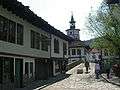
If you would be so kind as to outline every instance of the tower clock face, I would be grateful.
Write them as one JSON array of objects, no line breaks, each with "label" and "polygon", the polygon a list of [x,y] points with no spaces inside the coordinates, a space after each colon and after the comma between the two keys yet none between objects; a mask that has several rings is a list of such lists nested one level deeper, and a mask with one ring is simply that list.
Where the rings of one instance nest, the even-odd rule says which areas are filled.
[{"label": "tower clock face", "polygon": [[74,26],[76,24],[72,23],[71,25]]},{"label": "tower clock face", "polygon": [[71,23],[70,29],[71,28],[75,28],[75,23]]}]

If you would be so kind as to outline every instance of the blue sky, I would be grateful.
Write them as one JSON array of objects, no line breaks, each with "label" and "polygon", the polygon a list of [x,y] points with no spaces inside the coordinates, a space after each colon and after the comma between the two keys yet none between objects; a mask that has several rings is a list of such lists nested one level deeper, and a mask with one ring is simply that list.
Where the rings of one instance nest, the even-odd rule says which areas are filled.
[{"label": "blue sky", "polygon": [[88,30],[87,29],[85,24],[87,20],[87,15],[88,17],[90,10],[91,12],[91,8],[92,6],[94,11],[98,9],[99,6],[102,1],[103,0],[17,0],[23,3],[24,5],[29,6],[30,6],[30,9],[39,16],[41,17],[57,29],[65,33],[66,35],[66,29],[69,29],[69,23],[71,15],[71,12],[73,12],[74,18],[76,22],[76,28],[80,29],[81,30],[80,33],[80,39],[83,40],[87,40],[93,37],[93,36],[90,35]]}]

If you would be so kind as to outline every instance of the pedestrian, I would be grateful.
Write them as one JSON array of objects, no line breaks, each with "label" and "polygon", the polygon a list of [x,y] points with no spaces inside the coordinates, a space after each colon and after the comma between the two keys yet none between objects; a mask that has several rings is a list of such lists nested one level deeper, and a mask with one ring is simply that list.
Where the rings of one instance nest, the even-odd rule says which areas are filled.
[{"label": "pedestrian", "polygon": [[111,78],[110,77],[110,72],[111,68],[110,61],[106,61],[105,68],[106,66],[106,69],[107,79]]},{"label": "pedestrian", "polygon": [[85,61],[86,73],[88,73],[88,70],[90,66],[88,61],[86,59]]},{"label": "pedestrian", "polygon": [[99,79],[100,71],[100,67],[99,62],[96,62],[95,65],[95,71],[96,79]]},{"label": "pedestrian", "polygon": [[113,69],[111,67],[110,71],[109,78],[112,78]]}]

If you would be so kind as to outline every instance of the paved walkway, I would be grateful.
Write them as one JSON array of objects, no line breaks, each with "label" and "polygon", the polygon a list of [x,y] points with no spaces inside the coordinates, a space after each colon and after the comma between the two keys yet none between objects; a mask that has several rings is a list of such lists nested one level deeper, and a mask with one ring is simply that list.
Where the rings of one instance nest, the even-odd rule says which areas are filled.
[{"label": "paved walkway", "polygon": [[107,79],[107,75],[106,74],[102,74],[102,76],[106,81],[115,85],[120,86],[120,78],[115,76],[114,74],[112,75],[110,75],[110,79]]},{"label": "paved walkway", "polygon": [[[57,82],[50,85],[42,89],[37,88],[33,90],[120,90],[120,87],[117,86],[107,82],[102,78],[98,79],[99,80],[95,79],[94,70],[94,64],[91,64],[91,69],[89,71],[91,72],[87,74],[86,75],[84,66],[82,63],[81,65],[79,65],[68,71],[67,74],[70,75],[69,77]],[[84,71],[84,73],[82,74],[77,74],[77,70],[78,68],[83,68],[83,69]]]}]

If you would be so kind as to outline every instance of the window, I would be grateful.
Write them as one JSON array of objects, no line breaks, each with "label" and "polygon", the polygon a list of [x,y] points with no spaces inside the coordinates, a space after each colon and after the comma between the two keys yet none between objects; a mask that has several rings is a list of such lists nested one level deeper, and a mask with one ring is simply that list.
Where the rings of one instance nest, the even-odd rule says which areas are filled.
[{"label": "window", "polygon": [[33,62],[30,62],[30,75],[33,76]]},{"label": "window", "polygon": [[15,43],[15,39],[16,29],[16,23],[12,21],[9,21],[9,27],[8,38],[8,42]]},{"label": "window", "polygon": [[0,16],[0,40],[3,40],[3,32],[4,28],[3,30],[4,26],[4,22],[3,17]]},{"label": "window", "polygon": [[41,49],[45,51],[48,51],[48,47],[50,42],[49,43],[48,37],[42,34],[41,35]]},{"label": "window", "polygon": [[72,55],[76,55],[76,50],[74,49],[72,49]]},{"label": "window", "polygon": [[33,62],[25,62],[25,73],[28,77],[32,77],[33,75]]},{"label": "window", "polygon": [[34,48],[35,47],[34,43],[35,37],[35,32],[33,31],[31,31],[31,48]]},{"label": "window", "polygon": [[3,41],[8,41],[8,37],[9,25],[9,21],[6,19],[4,19],[4,23],[3,36]]},{"label": "window", "polygon": [[0,40],[7,41],[8,41],[8,37],[9,33],[8,35],[9,29],[9,20],[1,16],[0,17]]},{"label": "window", "polygon": [[17,44],[22,45],[23,45],[23,26],[21,24],[17,24]]},{"label": "window", "polygon": [[0,57],[0,83],[2,83],[3,73],[3,57]]},{"label": "window", "polygon": [[59,41],[56,39],[54,39],[54,53],[59,53]]},{"label": "window", "polygon": [[[7,42],[14,43],[18,44],[23,45],[23,26],[19,24],[17,24],[17,31],[16,29],[16,23],[1,16],[0,17],[0,40],[6,41]],[[17,35],[16,33],[17,32]]]},{"label": "window", "polygon": [[70,55],[70,50],[68,50],[68,55]]},{"label": "window", "polygon": [[1,62],[0,60],[1,64],[2,67],[0,67],[2,72],[1,73],[2,77],[1,75],[0,78],[2,78],[2,80],[0,80],[0,83],[4,83],[2,82],[6,83],[6,81],[9,82],[7,81],[12,82],[14,82],[14,59],[9,57],[0,57]]},{"label": "window", "polygon": [[77,49],[77,55],[81,55],[81,50],[79,49]]},{"label": "window", "polygon": [[41,34],[37,33],[35,35],[35,47],[36,49],[40,49],[40,35]]},{"label": "window", "polygon": [[36,32],[31,30],[31,48],[40,49],[40,34]]},{"label": "window", "polygon": [[0,17],[0,40],[7,41],[8,41],[7,37],[8,37],[9,23],[8,20],[1,16]]},{"label": "window", "polygon": [[63,43],[63,55],[67,55],[67,44],[65,43]]}]

